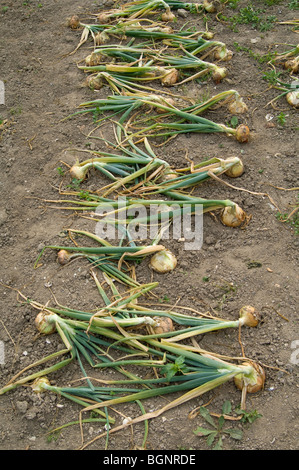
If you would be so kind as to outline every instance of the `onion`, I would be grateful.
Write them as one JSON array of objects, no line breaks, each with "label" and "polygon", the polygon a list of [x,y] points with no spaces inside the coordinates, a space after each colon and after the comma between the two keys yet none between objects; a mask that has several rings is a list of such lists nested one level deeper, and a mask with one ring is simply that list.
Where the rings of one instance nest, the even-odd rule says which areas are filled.
[{"label": "onion", "polygon": [[94,76],[95,75],[91,75],[89,76],[88,76],[85,82],[87,86],[93,90],[100,90],[103,86],[103,81],[100,75]]},{"label": "onion", "polygon": [[294,73],[298,73],[299,67],[299,59],[297,58],[295,59],[287,60],[284,64],[284,68],[288,70],[290,70]]},{"label": "onion", "polygon": [[174,270],[177,264],[177,260],[175,256],[170,250],[165,249],[156,253],[152,256],[150,261],[150,265],[154,271],[158,272],[159,273],[166,273],[171,271]]},{"label": "onion", "polygon": [[299,91],[294,91],[287,93],[286,98],[288,103],[292,106],[296,108],[299,108]]},{"label": "onion", "polygon": [[245,143],[248,142],[250,134],[250,131],[247,125],[242,124],[238,126],[236,130],[236,137],[237,141],[241,143]]},{"label": "onion", "polygon": [[251,327],[255,327],[259,324],[258,315],[254,307],[247,305],[242,307],[239,313],[240,319],[240,323],[243,325]]},{"label": "onion", "polygon": [[81,167],[78,163],[77,163],[73,165],[70,170],[71,177],[76,179],[81,180],[85,178],[88,170],[88,168]]},{"label": "onion", "polygon": [[173,34],[174,31],[172,27],[168,26],[163,26],[165,27],[158,28],[160,32],[162,32],[166,34]]},{"label": "onion", "polygon": [[87,66],[94,66],[99,65],[102,61],[102,54],[99,53],[101,52],[93,52],[85,58],[85,62]]},{"label": "onion", "polygon": [[233,114],[241,114],[249,110],[248,109],[248,108],[241,97],[236,97],[235,100],[230,103],[228,107],[229,111]]},{"label": "onion", "polygon": [[78,29],[80,26],[80,20],[78,16],[77,15],[73,15],[72,17],[68,19],[68,26],[72,29]]},{"label": "onion", "polygon": [[106,24],[110,22],[110,17],[108,13],[103,12],[98,15],[97,16],[98,20],[100,24]]},{"label": "onion", "polygon": [[234,382],[236,386],[239,390],[243,390],[246,385],[247,389],[247,393],[254,393],[259,391],[263,389],[265,381],[265,373],[263,368],[259,365],[255,363],[245,362],[241,365],[246,366],[250,366],[254,368],[254,377],[248,378],[242,374],[239,374],[234,377]]},{"label": "onion", "polygon": [[209,0],[204,0],[203,5],[205,10],[208,12],[212,13],[216,11],[216,9],[214,5],[212,5],[214,4],[208,1]]},{"label": "onion", "polygon": [[66,250],[62,249],[58,251],[57,259],[59,264],[63,265],[67,264],[70,259],[71,259],[71,254]]},{"label": "onion", "polygon": [[178,82],[179,77],[179,73],[177,69],[174,68],[169,71],[168,71],[166,75],[161,78],[161,82],[163,86],[171,86]]},{"label": "onion", "polygon": [[227,226],[233,227],[237,227],[241,225],[244,221],[246,217],[246,213],[236,204],[233,206],[228,206],[222,211],[221,218],[223,224]]},{"label": "onion", "polygon": [[214,53],[214,59],[219,60],[223,60],[228,61],[232,59],[233,53],[232,51],[227,49],[226,46],[221,46],[217,47]]},{"label": "onion", "polygon": [[95,35],[95,41],[96,45],[99,45],[106,44],[110,39],[108,34],[104,32],[100,32]]},{"label": "onion", "polygon": [[162,21],[167,22],[171,22],[175,20],[176,18],[176,17],[170,10],[168,11],[167,11],[163,13],[162,13],[161,17]]},{"label": "onion", "polygon": [[32,390],[36,393],[41,393],[45,391],[44,385],[50,385],[50,381],[46,378],[48,377],[40,377],[36,379],[35,379],[32,385]]},{"label": "onion", "polygon": [[173,323],[170,317],[155,317],[154,318],[156,322],[156,326],[154,326],[152,327],[155,334],[159,334],[166,333],[173,331],[174,331]]},{"label": "onion", "polygon": [[35,321],[35,325],[39,332],[43,334],[48,335],[54,333],[56,330],[56,326],[54,321],[53,320],[54,316],[53,315],[43,311],[42,311],[36,316]]},{"label": "onion", "polygon": [[227,75],[227,69],[223,67],[217,67],[213,70],[212,77],[216,84],[220,83],[223,78]]},{"label": "onion", "polygon": [[233,178],[238,177],[242,175],[244,171],[244,166],[242,161],[240,159],[239,162],[238,162],[233,165],[227,170],[226,170],[225,174],[229,175],[228,176]]}]

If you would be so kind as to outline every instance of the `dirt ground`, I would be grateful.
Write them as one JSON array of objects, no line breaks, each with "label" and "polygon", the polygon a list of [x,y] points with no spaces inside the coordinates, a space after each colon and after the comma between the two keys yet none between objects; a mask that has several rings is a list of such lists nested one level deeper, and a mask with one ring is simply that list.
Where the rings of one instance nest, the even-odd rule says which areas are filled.
[{"label": "dirt ground", "polygon": [[[262,318],[256,328],[243,328],[241,338],[245,356],[261,363],[267,373],[264,390],[247,397],[247,411],[256,410],[261,416],[252,423],[232,422],[235,427],[243,430],[243,438],[238,441],[226,437],[223,442],[224,450],[294,450],[298,448],[298,365],[297,352],[299,337],[297,318],[298,292],[298,239],[293,225],[279,221],[277,213],[290,214],[298,200],[298,111],[290,107],[283,98],[267,106],[278,94],[263,78],[263,72],[271,70],[268,63],[257,60],[280,44],[298,44],[298,35],[289,24],[278,24],[296,18],[297,11],[289,8],[286,1],[267,8],[266,16],[275,15],[278,21],[271,29],[262,32],[250,24],[239,24],[236,32],[221,16],[206,14],[208,29],[234,53],[228,66],[228,77],[216,86],[210,79],[200,85],[193,83],[174,91],[195,97],[235,88],[245,100],[249,111],[240,118],[251,129],[251,140],[243,145],[223,134],[196,134],[182,135],[155,150],[174,167],[186,166],[185,154],[196,163],[208,157],[241,157],[246,170],[239,179],[220,178],[234,187],[214,181],[205,182],[195,191],[203,197],[234,200],[252,217],[244,229],[222,226],[217,212],[204,215],[204,237],[202,250],[185,251],[181,242],[168,240],[166,244],[178,257],[178,266],[171,274],[163,275],[153,274],[145,260],[135,270],[140,282],[159,281],[155,292],[160,302],[190,307],[203,312],[213,312],[224,318],[235,319],[242,305],[254,305]],[[53,251],[46,253],[38,269],[34,269],[35,260],[44,244],[62,244],[64,230],[71,228],[94,230],[94,223],[66,211],[52,208],[42,200],[60,199],[59,188],[70,184],[68,173],[62,178],[57,168],[66,168],[83,155],[78,149],[103,149],[103,142],[86,137],[95,126],[90,116],[81,115],[73,119],[63,120],[83,102],[94,97],[94,92],[83,85],[85,77],[76,65],[91,51],[92,41],[88,42],[74,54],[70,55],[79,42],[81,31],[73,31],[66,26],[66,18],[77,13],[84,23],[93,22],[92,17],[101,7],[102,2],[73,0],[23,1],[1,1],[0,15],[1,31],[1,60],[0,79],[5,85],[5,104],[0,104],[1,194],[0,221],[1,258],[0,337],[4,359],[0,367],[0,386],[4,386],[15,373],[38,359],[62,348],[58,334],[48,337],[38,336],[34,323],[36,311],[27,305],[22,305],[15,289],[41,303],[53,302],[53,296],[64,305],[91,311],[101,303],[87,263],[81,260],[60,269]],[[79,424],[66,427],[59,435],[49,433],[52,429],[78,419],[80,407],[54,394],[36,395],[28,385],[1,396],[0,450],[75,450],[82,446]],[[205,423],[196,411],[200,405],[207,405],[210,412],[219,413],[225,400],[230,400],[234,409],[239,406],[241,394],[230,382],[150,421],[146,448],[152,450],[208,450],[206,440],[193,432]],[[203,349],[229,356],[243,356],[237,331],[223,330],[197,339]],[[145,425],[141,423],[110,435],[108,450],[141,449]],[[74,362],[50,377],[52,384],[69,384],[81,376]],[[206,27],[203,16],[188,14],[187,18],[179,18],[174,28],[180,28],[184,23],[202,30]],[[103,432],[103,423],[84,423],[84,444]],[[136,416],[141,410],[128,403],[115,411],[116,425],[120,424],[124,416]],[[223,107],[207,115],[219,122],[228,122],[232,118]],[[148,399],[144,404],[147,411],[159,409],[170,398]],[[101,184],[101,176],[94,172],[82,186],[88,188]],[[87,450],[105,450],[105,437],[87,446]],[[223,15],[231,16],[238,11],[222,5]],[[102,133],[112,137],[111,122],[106,122]],[[96,96],[106,96],[109,91],[106,86]],[[240,1],[237,9],[250,2]]]}]

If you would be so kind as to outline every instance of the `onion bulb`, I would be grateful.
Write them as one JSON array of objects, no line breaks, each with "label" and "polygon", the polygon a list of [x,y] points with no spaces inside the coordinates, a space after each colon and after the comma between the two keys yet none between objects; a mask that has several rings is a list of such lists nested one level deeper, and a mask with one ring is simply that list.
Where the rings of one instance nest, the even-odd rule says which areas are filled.
[{"label": "onion bulb", "polygon": [[248,111],[248,107],[240,96],[238,96],[229,104],[228,108],[231,114],[241,114],[247,111]]},{"label": "onion bulb", "polygon": [[174,31],[172,27],[168,26],[163,26],[165,27],[156,28],[161,32],[162,32],[166,34],[173,34]]},{"label": "onion bulb", "polygon": [[77,162],[76,164],[75,164],[71,167],[70,172],[71,177],[76,179],[81,180],[85,178],[88,170],[88,168],[80,166]]},{"label": "onion bulb", "polygon": [[101,52],[93,52],[85,58],[85,62],[87,66],[94,66],[98,65],[102,63],[102,54],[99,53]]},{"label": "onion bulb", "polygon": [[208,1],[209,0],[204,0],[203,5],[205,10],[208,12],[212,13],[216,11],[216,9],[214,5],[212,5],[214,4]]},{"label": "onion bulb", "polygon": [[242,124],[238,126],[236,130],[236,137],[237,141],[241,143],[245,143],[248,142],[250,134],[250,131],[247,125]]},{"label": "onion bulb", "polygon": [[103,86],[103,81],[100,75],[100,74],[98,75],[92,75],[88,76],[85,82],[87,86],[93,90],[100,90]]},{"label": "onion bulb", "polygon": [[179,73],[177,69],[174,68],[170,70],[161,78],[161,82],[163,86],[171,86],[178,82],[179,77]]},{"label": "onion bulb", "polygon": [[228,169],[226,170],[225,174],[233,178],[238,177],[242,175],[244,171],[244,166],[242,161],[240,160],[234,164]]},{"label": "onion bulb", "polygon": [[246,385],[248,393],[254,393],[259,391],[263,389],[265,381],[265,373],[263,368],[259,365],[255,363],[245,362],[241,365],[246,366],[251,366],[254,370],[250,378],[245,375],[239,374],[234,377],[234,382],[236,386],[239,390],[243,390]]},{"label": "onion bulb", "polygon": [[173,323],[170,317],[154,317],[154,319],[156,322],[156,326],[154,326],[152,327],[155,334],[161,334],[170,332],[174,331]]},{"label": "onion bulb", "polygon": [[255,327],[259,324],[258,315],[254,307],[247,305],[241,308],[239,313],[240,321],[241,324],[247,326],[251,327]]},{"label": "onion bulb", "polygon": [[108,34],[103,31],[96,34],[94,40],[95,40],[95,44],[98,45],[106,44],[110,39]]},{"label": "onion bulb", "polygon": [[66,250],[62,249],[58,251],[57,258],[59,264],[63,265],[67,264],[71,257],[71,253]]},{"label": "onion bulb", "polygon": [[80,20],[78,16],[77,15],[73,15],[72,17],[68,19],[68,26],[72,29],[78,29],[80,26]]},{"label": "onion bulb", "polygon": [[220,83],[222,80],[222,79],[226,77],[227,73],[227,69],[223,67],[215,67],[212,74],[212,77],[216,84]]},{"label": "onion bulb", "polygon": [[175,20],[176,18],[176,16],[169,10],[167,11],[163,13],[162,13],[161,17],[162,21],[167,22],[171,22]]},{"label": "onion bulb", "polygon": [[151,257],[150,264],[153,270],[159,273],[165,273],[170,272],[174,270],[177,264],[177,260],[175,256],[170,250],[165,249],[156,253]]},{"label": "onion bulb", "polygon": [[246,217],[246,213],[236,204],[233,206],[229,206],[225,207],[223,211],[222,210],[221,219],[223,224],[227,226],[233,227],[237,227],[239,226],[245,221]]},{"label": "onion bulb", "polygon": [[42,311],[36,316],[35,321],[35,325],[38,331],[43,334],[48,335],[54,333],[56,330],[56,326],[54,321],[53,320],[54,317],[53,314],[50,314],[44,311]]},{"label": "onion bulb", "polygon": [[286,98],[288,103],[292,106],[296,108],[299,108],[299,91],[294,91],[287,93]]},{"label": "onion bulb", "polygon": [[103,12],[98,15],[97,16],[98,20],[100,24],[105,24],[109,23],[110,19],[110,17],[108,13]]},{"label": "onion bulb", "polygon": [[288,70],[290,70],[294,73],[298,73],[299,69],[299,58],[294,58],[296,59],[291,59],[286,61],[284,64],[284,68]]},{"label": "onion bulb", "polygon": [[[175,102],[172,98],[168,97],[167,98],[163,98],[163,100],[159,100],[161,104],[165,106],[169,105],[171,106],[175,106]],[[156,108],[156,112],[159,114],[162,114],[167,112],[167,110],[165,110],[157,106]]]},{"label": "onion bulb", "polygon": [[32,390],[36,393],[41,393],[45,391],[45,385],[50,385],[50,382],[47,377],[37,377],[39,378],[35,379],[32,385]]},{"label": "onion bulb", "polygon": [[227,49],[225,45],[223,46],[221,46],[217,47],[214,53],[214,59],[228,61],[232,59],[233,53],[232,51]]}]

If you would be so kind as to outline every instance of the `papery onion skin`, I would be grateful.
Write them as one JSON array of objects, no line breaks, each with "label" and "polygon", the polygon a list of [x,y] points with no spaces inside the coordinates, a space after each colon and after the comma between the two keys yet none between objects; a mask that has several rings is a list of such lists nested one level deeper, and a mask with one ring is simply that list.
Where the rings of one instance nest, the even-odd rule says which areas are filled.
[{"label": "papery onion skin", "polygon": [[77,164],[76,164],[71,167],[70,172],[71,177],[79,180],[83,180],[86,176],[86,172],[87,173],[86,169]]},{"label": "papery onion skin", "polygon": [[226,174],[230,177],[234,178],[239,177],[244,173],[244,165],[242,161],[240,159],[240,161],[231,166],[225,173]]},{"label": "papery onion skin", "polygon": [[233,114],[241,114],[248,111],[248,108],[246,104],[240,96],[239,98],[237,98],[232,102],[230,103],[228,107],[229,111]]},{"label": "papery onion skin", "polygon": [[92,75],[87,77],[86,82],[85,82],[87,86],[93,90],[100,90],[103,86],[103,81],[99,75],[96,76]]},{"label": "papery onion skin", "polygon": [[174,270],[177,264],[177,260],[175,256],[170,250],[165,249],[156,253],[152,256],[150,261],[150,265],[154,271],[158,272],[159,273],[165,273],[170,272]]},{"label": "papery onion skin", "polygon": [[161,78],[161,82],[163,86],[171,86],[177,83],[179,78],[179,72],[178,70],[174,68],[175,69],[171,69],[166,75]]},{"label": "papery onion skin", "polygon": [[162,13],[161,17],[162,21],[166,22],[170,22],[175,21],[176,17],[172,12],[168,11],[169,12]]},{"label": "papery onion skin", "polygon": [[294,91],[287,93],[286,98],[288,103],[292,106],[296,108],[299,108],[299,91]]},{"label": "papery onion skin", "polygon": [[255,327],[258,325],[259,321],[258,314],[255,308],[249,305],[244,305],[240,310],[239,314],[241,322],[243,325],[251,327]]},{"label": "papery onion skin", "polygon": [[59,264],[63,265],[67,264],[70,259],[71,255],[67,250],[62,249],[58,252],[57,256],[57,260]]},{"label": "papery onion skin", "polygon": [[204,0],[203,5],[204,5],[204,9],[208,12],[213,13],[216,11],[216,7],[212,4],[214,3],[209,2],[208,0]]},{"label": "papery onion skin", "polygon": [[171,318],[167,317],[154,317],[154,321],[155,319],[157,323],[157,325],[152,327],[155,334],[161,334],[170,332],[174,331],[174,327]]},{"label": "papery onion skin", "polygon": [[227,73],[227,69],[223,67],[224,68],[218,67],[213,71],[212,76],[212,77],[215,83],[218,84],[226,77]]},{"label": "papery onion skin", "polygon": [[35,325],[38,331],[43,334],[48,335],[53,334],[56,330],[56,326],[54,322],[49,321],[50,314],[46,312],[42,311],[36,316],[35,321]]},{"label": "papery onion skin", "polygon": [[45,391],[44,385],[50,385],[50,382],[47,377],[40,377],[36,379],[35,379],[32,385],[32,390],[36,393],[41,393]]},{"label": "papery onion skin", "polygon": [[106,24],[110,22],[110,17],[108,13],[104,13],[104,12],[97,15],[98,20],[100,24]]},{"label": "papery onion skin", "polygon": [[237,227],[241,225],[246,219],[246,215],[245,211],[236,204],[233,206],[229,206],[225,207],[223,211],[222,210],[221,219],[223,224],[232,227]]},{"label": "papery onion skin", "polygon": [[[258,364],[249,362],[245,362],[241,365],[248,366],[250,366],[254,368],[256,373],[256,379],[255,383],[248,383],[247,386],[247,392],[250,393],[255,393],[263,389],[264,388],[265,380],[266,378],[264,369]],[[239,375],[239,374],[234,377],[234,382],[236,386],[239,390],[243,390],[243,389],[246,384],[246,380],[242,374]]]},{"label": "papery onion skin", "polygon": [[104,32],[100,32],[95,35],[95,44],[98,45],[106,44],[110,39],[108,34]]},{"label": "papery onion skin", "polygon": [[68,19],[68,26],[72,29],[78,29],[80,26],[80,21],[79,16],[75,15],[72,16],[72,17]]},{"label": "papery onion skin", "polygon": [[247,143],[249,139],[250,135],[250,131],[248,126],[243,124],[240,124],[236,130],[236,138],[238,142],[243,143]]}]

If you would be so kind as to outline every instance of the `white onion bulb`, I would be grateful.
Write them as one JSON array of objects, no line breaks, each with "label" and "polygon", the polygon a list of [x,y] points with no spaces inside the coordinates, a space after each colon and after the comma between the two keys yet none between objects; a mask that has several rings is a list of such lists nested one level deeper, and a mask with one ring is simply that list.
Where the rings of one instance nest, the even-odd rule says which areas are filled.
[{"label": "white onion bulb", "polygon": [[153,270],[159,273],[165,273],[170,272],[174,270],[177,264],[177,260],[175,256],[170,250],[165,249],[156,253],[151,257],[150,264]]}]

